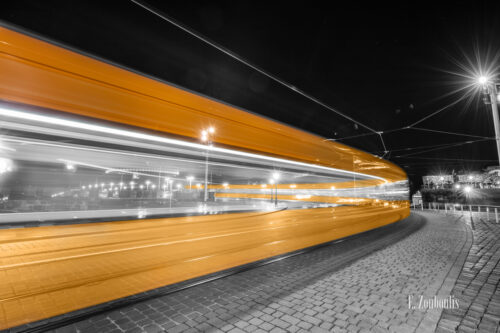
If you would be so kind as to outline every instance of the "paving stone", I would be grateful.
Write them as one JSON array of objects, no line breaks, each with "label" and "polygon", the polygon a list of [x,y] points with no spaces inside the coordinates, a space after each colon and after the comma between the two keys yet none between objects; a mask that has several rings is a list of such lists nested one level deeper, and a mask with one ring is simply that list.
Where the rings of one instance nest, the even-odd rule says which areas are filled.
[{"label": "paving stone", "polygon": [[500,280],[500,275],[494,273],[494,268],[500,268],[500,225],[486,221],[483,214],[474,213],[472,217],[472,221],[474,225],[473,231],[473,244],[469,252],[458,280],[451,293],[461,301],[459,310],[450,310],[449,312],[454,313],[456,317],[452,325],[448,322],[449,318],[444,314],[441,317],[438,326],[442,328],[453,329],[458,321],[458,332],[487,331],[494,332],[498,330],[500,319],[496,314],[500,313],[500,307],[495,308],[496,305],[492,297]]},{"label": "paving stone", "polygon": [[[348,332],[372,331],[377,332],[398,331],[412,331],[426,314],[427,310],[411,310],[407,308],[408,295],[434,295],[437,290],[430,287],[434,284],[441,285],[443,277],[438,277],[435,273],[444,271],[453,263],[459,254],[456,248],[466,240],[464,221],[425,212],[428,219],[427,223],[408,226],[398,223],[370,234],[243,272],[152,300],[143,302],[113,312],[108,316],[93,318],[92,325],[85,326],[90,320],[75,324],[75,327],[95,327],[96,322],[109,318],[118,323],[121,314],[129,320],[121,324],[134,326],[140,322],[142,328],[155,324],[168,332],[180,332],[184,330],[235,332],[309,332],[313,331]],[[451,316],[461,318],[458,328],[466,331],[485,320],[482,329],[495,322],[500,307],[500,292],[496,300],[491,298],[492,287],[497,285],[500,278],[500,267],[495,271],[495,265],[489,265],[495,254],[495,242],[477,244],[458,278],[452,294],[460,300],[460,306],[470,303],[467,308],[460,308],[460,312],[445,312]],[[454,325],[444,322],[437,328],[444,332]],[[476,230],[483,228],[478,221]],[[486,246],[491,250],[483,251]]]}]

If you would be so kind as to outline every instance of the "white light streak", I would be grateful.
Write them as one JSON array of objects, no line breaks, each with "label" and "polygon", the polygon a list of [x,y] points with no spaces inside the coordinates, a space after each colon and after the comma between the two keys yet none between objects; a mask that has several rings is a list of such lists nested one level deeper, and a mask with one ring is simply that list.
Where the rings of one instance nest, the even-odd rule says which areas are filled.
[{"label": "white light streak", "polygon": [[[46,124],[63,126],[71,128],[82,129],[99,133],[111,134],[125,137],[151,141],[203,150],[207,149],[206,145],[173,139],[127,130],[120,129],[108,126],[97,125],[41,115],[36,113],[18,111],[4,106],[0,107],[1,115],[5,117],[35,121]],[[367,174],[307,163],[278,158],[217,147],[212,147],[211,150],[221,153],[234,155],[294,165],[322,170],[332,171],[345,174],[363,176],[369,178],[382,180],[387,183],[388,181],[381,177]]]}]

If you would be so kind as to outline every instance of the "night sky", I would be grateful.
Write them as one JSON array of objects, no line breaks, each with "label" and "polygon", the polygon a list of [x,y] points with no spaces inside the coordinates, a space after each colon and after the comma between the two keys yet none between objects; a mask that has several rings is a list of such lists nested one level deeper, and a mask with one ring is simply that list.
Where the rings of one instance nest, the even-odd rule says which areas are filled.
[{"label": "night sky", "polygon": [[[490,107],[482,104],[479,91],[466,88],[472,83],[471,79],[463,77],[486,67],[498,72],[500,49],[500,3],[476,1],[441,3],[405,2],[383,5],[377,1],[371,5],[355,4],[341,6],[335,2],[332,8],[319,2],[294,6],[289,2],[218,1],[204,2],[144,1],[170,17],[198,32],[257,66],[377,131],[384,131],[403,128],[438,110],[443,111],[415,126],[426,130],[406,129],[383,134],[388,151],[386,155],[378,135],[358,136],[370,132],[260,74],[129,1],[18,1],[3,1],[0,19],[61,43],[186,88],[320,135],[384,157],[402,166],[417,184],[420,174],[478,170],[490,165],[498,165],[494,140],[479,138],[494,136]],[[427,130],[447,131],[478,136],[472,137],[431,132]],[[452,147],[412,148],[458,143]]]}]

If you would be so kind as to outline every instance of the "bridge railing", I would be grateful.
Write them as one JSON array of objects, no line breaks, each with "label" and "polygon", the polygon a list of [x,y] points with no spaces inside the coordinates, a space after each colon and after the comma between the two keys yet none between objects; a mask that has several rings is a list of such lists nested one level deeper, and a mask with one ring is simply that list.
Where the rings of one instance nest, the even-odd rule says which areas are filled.
[{"label": "bridge railing", "polygon": [[439,212],[446,213],[480,213],[485,214],[486,219],[489,221],[490,219],[498,224],[500,220],[500,206],[488,205],[467,204],[459,203],[452,203],[432,202],[429,203],[412,204],[411,208],[415,210],[423,210]]}]

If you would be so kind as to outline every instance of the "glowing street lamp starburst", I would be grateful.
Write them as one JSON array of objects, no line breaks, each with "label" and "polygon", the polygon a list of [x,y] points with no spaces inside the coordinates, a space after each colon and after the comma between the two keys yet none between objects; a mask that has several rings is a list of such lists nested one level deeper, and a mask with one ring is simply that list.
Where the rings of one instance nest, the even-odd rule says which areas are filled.
[{"label": "glowing street lamp starburst", "polygon": [[489,79],[487,76],[479,76],[477,80],[479,84],[483,85],[487,83],[488,83]]}]

